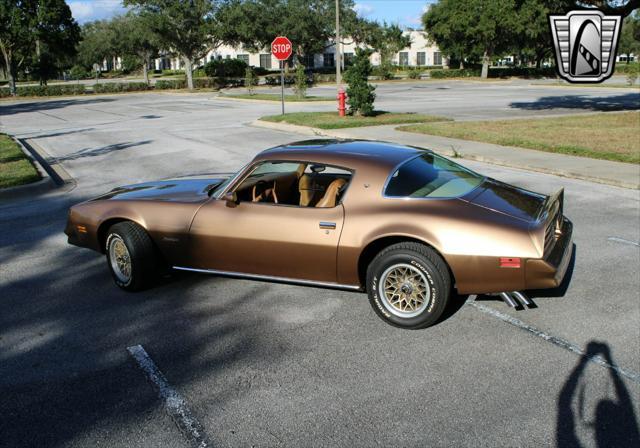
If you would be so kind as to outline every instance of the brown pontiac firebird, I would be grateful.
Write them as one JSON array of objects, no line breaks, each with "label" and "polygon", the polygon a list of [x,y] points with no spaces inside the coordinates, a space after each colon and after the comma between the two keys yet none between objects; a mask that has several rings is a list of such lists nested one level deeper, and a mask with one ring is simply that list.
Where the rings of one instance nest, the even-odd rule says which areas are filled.
[{"label": "brown pontiac firebird", "polygon": [[531,304],[522,290],[552,288],[561,284],[572,254],[572,223],[563,216],[563,192],[547,197],[482,176],[428,150],[371,141],[311,140],[265,150],[235,175],[160,181],[122,187],[71,208],[65,232],[72,244],[104,252],[117,286],[132,292],[147,287],[162,267],[229,276],[367,291],[373,309],[384,321],[406,328],[425,327],[435,322],[444,310],[453,287],[461,294],[500,294],[509,305]]}]

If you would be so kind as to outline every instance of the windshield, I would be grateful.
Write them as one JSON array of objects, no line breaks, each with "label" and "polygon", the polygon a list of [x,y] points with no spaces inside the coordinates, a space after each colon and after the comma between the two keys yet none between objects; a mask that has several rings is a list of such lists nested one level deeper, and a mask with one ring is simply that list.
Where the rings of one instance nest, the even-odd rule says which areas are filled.
[{"label": "windshield", "polygon": [[450,198],[462,196],[473,190],[484,181],[484,177],[476,173],[433,153],[427,153],[410,160],[399,167],[388,180],[384,195],[388,197],[433,198]]},{"label": "windshield", "polygon": [[209,195],[217,199],[220,199],[221,194],[232,181],[237,177],[239,173],[243,172],[247,166],[246,164],[238,171],[222,182],[209,192]]}]

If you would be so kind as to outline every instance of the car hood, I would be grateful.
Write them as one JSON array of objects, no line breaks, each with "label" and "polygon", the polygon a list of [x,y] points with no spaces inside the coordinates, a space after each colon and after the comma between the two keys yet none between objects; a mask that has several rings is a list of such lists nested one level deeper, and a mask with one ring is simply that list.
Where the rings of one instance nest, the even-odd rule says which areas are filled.
[{"label": "car hood", "polygon": [[536,221],[544,207],[547,196],[491,179],[487,179],[468,197],[464,198],[464,200],[487,209],[508,215],[515,218],[530,222]]},{"label": "car hood", "polygon": [[209,198],[211,190],[220,184],[230,176],[230,174],[216,174],[215,177],[205,178],[185,178],[165,180],[135,184],[118,187],[106,194],[93,199],[95,200],[143,200],[181,202],[201,202],[205,201]]}]

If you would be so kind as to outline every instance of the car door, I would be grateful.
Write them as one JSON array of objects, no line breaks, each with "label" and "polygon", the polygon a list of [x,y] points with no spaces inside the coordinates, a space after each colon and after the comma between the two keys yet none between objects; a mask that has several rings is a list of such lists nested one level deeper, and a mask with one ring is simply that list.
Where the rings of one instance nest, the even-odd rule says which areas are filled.
[{"label": "car door", "polygon": [[[341,204],[328,208],[305,207],[293,204],[241,201],[236,204],[221,198],[212,200],[202,207],[195,217],[190,230],[190,259],[194,268],[312,281],[335,283],[337,250],[344,219],[344,210]],[[242,195],[240,189],[244,181],[239,183],[238,194]]]}]

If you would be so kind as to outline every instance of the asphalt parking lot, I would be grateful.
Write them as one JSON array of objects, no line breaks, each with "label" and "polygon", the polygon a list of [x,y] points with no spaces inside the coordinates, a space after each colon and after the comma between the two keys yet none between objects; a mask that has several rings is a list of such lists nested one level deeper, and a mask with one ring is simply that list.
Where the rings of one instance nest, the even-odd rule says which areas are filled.
[{"label": "asphalt parking lot", "polygon": [[[364,294],[178,273],[147,292],[131,295],[115,288],[103,257],[68,245],[63,230],[68,206],[121,184],[205,172],[227,172],[240,167],[262,148],[305,138],[298,135],[248,126],[257,117],[278,111],[279,104],[234,102],[206,94],[134,94],[0,104],[0,130],[37,142],[73,176],[77,185],[31,198],[0,202],[0,446],[186,446],[190,441],[173,422],[157,392],[126,349],[140,344],[190,411],[212,446],[633,446],[639,442],[640,400],[640,192],[468,161],[462,163],[489,176],[547,194],[565,186],[565,212],[574,222],[576,253],[571,280],[564,291],[532,295],[539,308],[517,311],[491,298],[460,297],[443,322],[427,330],[405,331],[389,327],[374,315]],[[640,94],[625,89],[573,88],[445,82],[440,83],[391,85],[379,88],[379,109],[426,112],[462,119],[555,114],[638,108]],[[332,104],[289,105],[290,110],[331,110]]]}]

